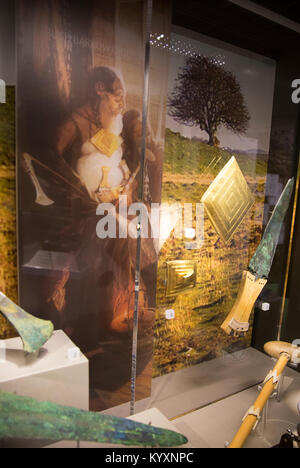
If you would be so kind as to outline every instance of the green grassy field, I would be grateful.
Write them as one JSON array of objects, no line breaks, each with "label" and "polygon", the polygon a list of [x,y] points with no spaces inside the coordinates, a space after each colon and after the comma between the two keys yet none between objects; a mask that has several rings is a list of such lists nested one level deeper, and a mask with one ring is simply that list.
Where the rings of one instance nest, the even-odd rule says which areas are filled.
[{"label": "green grassy field", "polygon": [[[190,366],[249,346],[251,339],[251,331],[245,339],[234,339],[229,337],[221,330],[220,326],[232,307],[236,298],[243,269],[247,269],[249,262],[261,239],[264,202],[265,177],[267,169],[267,161],[261,157],[256,161],[244,155],[234,154],[255,197],[255,204],[228,245],[223,243],[207,218],[205,218],[205,238],[203,248],[196,250],[186,250],[184,239],[177,239],[172,233],[160,251],[158,266],[157,299],[154,354],[154,377]],[[162,202],[199,203],[202,196],[217,174],[233,155],[198,141],[193,141],[167,130],[164,162]],[[197,284],[194,289],[179,295],[176,300],[168,301],[165,296],[165,263],[171,260],[194,260],[197,265]],[[168,308],[174,308],[176,316],[174,320],[166,320],[164,311]]]},{"label": "green grassy field", "polygon": [[236,158],[244,175],[253,176],[266,176],[267,161],[265,157],[258,155],[256,159],[247,156],[243,154],[234,153],[230,153],[214,147],[202,142],[184,137],[179,133],[173,133],[170,129],[166,129],[164,164],[164,172],[176,174],[192,174],[198,177],[203,176],[209,167],[209,174],[216,176],[219,172],[218,167],[213,168],[211,165],[215,158],[221,158],[222,162],[227,161],[234,155]]},{"label": "green grassy field", "polygon": [[[15,92],[13,87],[7,87],[7,100],[6,104],[0,104],[0,290],[13,300],[17,302],[17,260],[16,237],[16,215],[15,200],[16,196],[15,161]],[[3,317],[0,316],[0,339],[8,338],[15,335],[14,331]]]}]

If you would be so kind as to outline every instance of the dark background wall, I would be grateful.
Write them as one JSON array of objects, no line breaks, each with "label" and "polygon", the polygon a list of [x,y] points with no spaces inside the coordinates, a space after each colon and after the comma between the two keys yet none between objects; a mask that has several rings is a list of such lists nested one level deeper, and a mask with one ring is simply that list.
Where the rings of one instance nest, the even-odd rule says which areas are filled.
[{"label": "dark background wall", "polygon": [[15,85],[16,81],[15,64],[15,5],[14,1],[6,0],[0,0],[0,79],[3,79],[7,85]]}]

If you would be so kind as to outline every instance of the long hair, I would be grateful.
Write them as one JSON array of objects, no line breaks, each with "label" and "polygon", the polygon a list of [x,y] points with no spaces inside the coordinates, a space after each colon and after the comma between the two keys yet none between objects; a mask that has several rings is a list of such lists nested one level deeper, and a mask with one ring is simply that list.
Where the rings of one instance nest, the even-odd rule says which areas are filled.
[{"label": "long hair", "polygon": [[89,99],[93,101],[97,98],[96,87],[96,83],[102,83],[104,87],[105,91],[110,92],[108,93],[113,93],[113,84],[115,80],[119,80],[125,91],[125,84],[123,78],[121,74],[118,70],[108,67],[104,66],[100,66],[93,69],[90,73],[88,84],[88,95]]}]

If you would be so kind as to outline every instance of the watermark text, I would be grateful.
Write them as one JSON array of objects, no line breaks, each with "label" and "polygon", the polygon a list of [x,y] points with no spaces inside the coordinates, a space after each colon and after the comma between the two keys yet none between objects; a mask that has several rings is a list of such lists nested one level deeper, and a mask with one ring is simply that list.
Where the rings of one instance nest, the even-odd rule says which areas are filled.
[{"label": "watermark text", "polygon": [[196,248],[200,248],[203,244],[204,240],[204,208],[202,203],[187,203],[183,204],[177,203],[170,204],[166,203],[152,203],[150,209],[143,202],[135,202],[128,206],[127,195],[121,195],[117,206],[112,203],[102,203],[97,206],[96,214],[102,218],[97,222],[96,229],[97,237],[101,239],[112,238],[125,238],[129,237],[135,239],[139,237],[144,238],[151,238],[163,241],[167,240],[171,234],[178,239],[184,239],[188,240],[190,244]]}]

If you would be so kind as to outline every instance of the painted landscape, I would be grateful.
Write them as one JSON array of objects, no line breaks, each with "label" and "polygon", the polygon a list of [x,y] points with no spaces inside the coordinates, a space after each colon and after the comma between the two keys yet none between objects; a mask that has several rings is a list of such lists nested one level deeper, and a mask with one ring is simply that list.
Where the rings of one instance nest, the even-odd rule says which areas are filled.
[{"label": "painted landscape", "polygon": [[[169,64],[169,77],[162,192],[162,202],[169,204],[199,204],[206,191],[230,159],[234,156],[255,200],[236,231],[227,242],[221,238],[204,209],[204,242],[193,246],[191,239],[177,236],[178,227],[170,233],[159,251],[154,354],[154,377],[159,376],[220,357],[235,359],[234,352],[251,346],[253,326],[253,315],[250,322],[250,330],[244,337],[234,338],[227,335],[220,327],[232,308],[237,297],[243,271],[248,269],[249,263],[261,240],[263,227],[266,180],[268,165],[276,63],[258,56],[251,56],[245,51],[237,50],[226,44],[215,44],[187,31],[186,36],[174,32],[171,36],[171,50]],[[168,296],[167,261],[194,261],[197,267],[196,284],[174,297]],[[229,192],[227,200],[223,200],[225,208],[230,212],[231,202],[238,206],[238,195]],[[175,319],[168,319],[165,312],[172,308],[175,313]],[[192,218],[195,225],[195,207]],[[163,46],[168,47],[168,39]]]},{"label": "painted landscape", "polygon": [[[236,298],[243,270],[247,269],[250,260],[261,240],[264,204],[265,184],[267,169],[267,158],[265,154],[257,155],[253,158],[249,155],[227,152],[195,139],[189,139],[167,128],[163,180],[162,202],[198,203],[212,181],[234,154],[251,190],[255,197],[255,204],[232,239],[225,245],[205,215],[205,237],[202,249],[190,250],[185,249],[185,240],[177,239],[172,233],[159,253],[157,301],[154,356],[154,376],[158,376],[171,372],[243,349],[250,345],[252,330],[242,339],[234,339],[226,335],[220,327],[233,305]],[[175,301],[167,301],[165,294],[165,263],[170,260],[194,260],[197,264],[197,286],[190,291],[179,294]],[[166,321],[165,310],[171,308],[175,310],[175,319]]]},{"label": "painted landscape", "polygon": [[[7,87],[6,92],[6,104],[0,104],[0,291],[4,292],[12,301],[17,301],[17,259],[16,236],[16,190],[15,167],[15,91],[14,87]],[[0,316],[0,340],[14,336],[14,332],[5,319]]]}]

